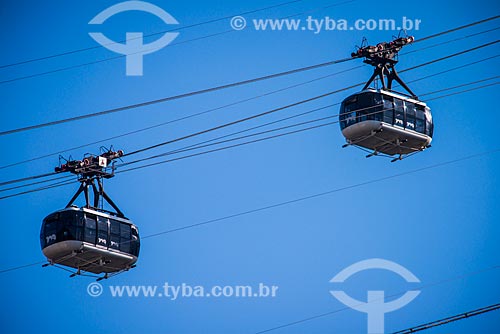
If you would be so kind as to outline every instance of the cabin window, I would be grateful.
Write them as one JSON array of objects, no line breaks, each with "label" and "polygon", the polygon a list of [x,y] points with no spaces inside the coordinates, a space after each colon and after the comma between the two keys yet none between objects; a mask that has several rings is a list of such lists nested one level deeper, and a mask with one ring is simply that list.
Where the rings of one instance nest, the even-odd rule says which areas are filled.
[{"label": "cabin window", "polygon": [[[381,94],[369,92],[364,92],[347,99],[342,103],[341,112],[339,116],[341,128],[342,129],[354,124],[368,120],[372,120],[383,121],[383,100]],[[390,117],[392,123],[392,114]]]},{"label": "cabin window", "polygon": [[78,212],[72,211],[62,211],[51,215],[44,219],[44,224],[40,236],[42,248],[55,243],[67,240],[81,240],[82,236],[82,230],[81,225],[78,224],[79,221]]},{"label": "cabin window", "polygon": [[404,105],[403,101],[399,99],[395,99],[394,106],[394,125],[400,127],[404,127],[405,122],[404,117]]},{"label": "cabin window", "polygon": [[120,250],[127,253],[130,253],[131,245],[131,229],[130,225],[121,222],[120,227]]},{"label": "cabin window", "polygon": [[106,247],[108,246],[108,219],[103,217],[98,217],[97,230],[97,245],[103,246]]},{"label": "cabin window", "polygon": [[357,102],[356,104],[357,99],[355,99],[353,103],[352,100],[346,102],[342,111],[342,115],[341,115],[343,119],[342,124],[343,124],[343,128],[345,128],[356,123],[357,121],[356,112],[357,106]]},{"label": "cabin window", "polygon": [[75,231],[74,238],[76,240],[81,240],[83,239],[84,231],[84,224],[85,220],[83,212],[75,212],[75,218],[73,222],[74,230]]},{"label": "cabin window", "polygon": [[58,239],[63,240],[75,240],[77,237],[77,228],[76,224],[77,220],[77,215],[75,211],[62,211],[59,216],[59,220],[61,225],[60,238],[58,235]]},{"label": "cabin window", "polygon": [[372,119],[372,115],[374,107],[373,102],[373,94],[371,93],[363,93],[358,96],[358,101],[356,110],[357,114],[357,117],[356,122],[360,122]]},{"label": "cabin window", "polygon": [[64,211],[59,214],[59,218],[58,220],[65,226],[72,225],[75,220],[75,216],[74,212],[68,211]]},{"label": "cabin window", "polygon": [[42,240],[43,247],[46,247],[50,245],[55,243],[57,241],[58,223],[55,219],[54,221],[50,221],[45,223],[44,233],[42,236]]},{"label": "cabin window", "polygon": [[428,136],[432,137],[433,135],[433,122],[429,107],[425,109],[426,127],[425,132]]},{"label": "cabin window", "polygon": [[373,94],[373,106],[370,111],[370,119],[377,121],[383,121],[383,100],[381,94]]},{"label": "cabin window", "polygon": [[384,96],[383,105],[384,112],[383,115],[383,122],[387,123],[392,125],[393,123],[394,112],[393,107],[394,109],[393,102],[393,97],[388,96]]},{"label": "cabin window", "polygon": [[416,112],[415,108],[415,104],[410,102],[405,102],[405,108],[406,122],[405,127],[410,130],[415,130],[416,125],[415,116],[415,112]]},{"label": "cabin window", "polygon": [[85,224],[84,231],[84,236],[83,241],[88,242],[94,244],[96,244],[96,222],[95,217],[88,215],[86,215],[85,221],[84,226]]},{"label": "cabin window", "polygon": [[420,133],[425,133],[425,114],[422,106],[417,106],[416,113],[416,126],[415,130]]},{"label": "cabin window", "polygon": [[430,137],[432,137],[433,133],[433,124],[427,120],[426,121],[426,125],[425,134],[429,136]]},{"label": "cabin window", "polygon": [[133,255],[138,256],[140,249],[140,241],[137,228],[134,226],[132,226],[131,229],[132,234],[131,245],[131,252],[129,252]]},{"label": "cabin window", "polygon": [[110,237],[109,248],[119,250],[120,244],[120,224],[119,222],[114,220],[110,220]]}]

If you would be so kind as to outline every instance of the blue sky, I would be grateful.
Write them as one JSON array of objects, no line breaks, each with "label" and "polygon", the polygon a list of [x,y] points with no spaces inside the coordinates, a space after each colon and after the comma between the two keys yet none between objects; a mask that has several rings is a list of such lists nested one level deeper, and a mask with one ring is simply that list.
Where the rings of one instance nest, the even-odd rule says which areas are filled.
[{"label": "blue sky", "polygon": [[[381,258],[401,264],[420,278],[421,284],[407,283],[396,275],[379,269],[356,274],[340,288],[359,300],[366,300],[366,290],[385,290],[386,296],[422,286],[421,293],[410,305],[384,316],[387,333],[499,302],[500,296],[500,270],[491,268],[500,264],[500,215],[496,209],[500,192],[500,153],[490,154],[238,217],[143,240],[138,268],[102,283],[106,290],[110,285],[231,285],[278,285],[276,298],[182,298],[174,301],[163,298],[112,298],[108,292],[95,299],[86,293],[90,278],[68,278],[68,272],[39,265],[0,274],[2,311],[0,329],[5,333],[87,332],[253,333],[345,308],[328,292],[336,287],[329,280],[347,266],[364,259]],[[392,165],[387,158],[369,158],[356,148],[340,148],[345,143],[337,124],[297,134],[121,174],[105,184],[109,194],[145,236],[405,172],[497,149],[499,116],[494,99],[496,86],[428,102],[436,122],[432,149]],[[230,30],[229,19],[180,31],[175,44],[144,57],[144,76],[126,77],[124,58],[6,83],[0,83],[1,131],[137,103],[347,57],[364,36],[372,43],[389,40],[398,31],[256,31],[251,28],[188,42],[199,37]],[[361,65],[361,60],[354,61],[256,83],[99,117],[0,137],[1,166],[74,147],[242,100]],[[97,45],[87,34],[94,29],[87,24],[95,15],[117,1],[4,1],[0,7],[2,53],[0,65]],[[305,20],[308,15],[350,20],[408,17],[421,20],[420,30],[410,32],[416,39],[498,14],[498,2],[478,1],[473,4],[453,1],[400,2],[378,9],[371,2],[356,1],[325,9],[334,1],[310,0],[246,15],[247,22],[257,18],[278,18],[314,10],[296,17]],[[373,70],[366,66],[342,74],[141,133],[66,152],[76,158],[110,145],[128,152],[367,80]],[[44,260],[38,241],[41,222],[46,215],[64,206],[78,186],[72,185],[0,200],[3,229],[1,270]],[[150,1],[170,13],[183,26],[270,6],[279,1]],[[274,331],[278,333],[366,333],[366,314],[349,309]],[[418,95],[498,75],[499,62],[497,58],[410,84]],[[117,56],[109,50],[98,48],[86,52],[0,69],[0,81]],[[101,31],[112,40],[123,39],[127,31],[157,32],[167,29],[161,20],[147,13],[127,12],[107,20]],[[158,153],[342,101],[353,89],[211,134],[149,152]],[[400,57],[399,70],[495,40],[496,30]],[[498,54],[497,44],[402,74],[409,81]],[[500,326],[498,314],[490,313],[428,331],[462,333],[492,332]],[[57,155],[0,170],[1,181],[51,172],[58,162]],[[407,47],[411,51],[497,27],[497,20]],[[289,124],[338,114],[338,106],[285,122]]]}]

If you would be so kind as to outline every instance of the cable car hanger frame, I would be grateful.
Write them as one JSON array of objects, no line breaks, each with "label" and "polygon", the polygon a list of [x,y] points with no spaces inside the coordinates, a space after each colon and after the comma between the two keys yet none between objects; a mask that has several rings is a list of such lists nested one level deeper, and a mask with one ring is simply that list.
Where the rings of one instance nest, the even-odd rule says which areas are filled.
[{"label": "cable car hanger frame", "polygon": [[364,37],[362,44],[356,51],[350,55],[354,58],[365,58],[363,62],[372,66],[375,67],[372,75],[365,85],[362,90],[366,90],[374,80],[378,77],[384,90],[392,90],[392,82],[395,80],[409,93],[412,98],[418,100],[418,98],[414,92],[407,86],[399,76],[395,68],[398,60],[396,59],[400,50],[406,45],[413,43],[415,39],[413,36],[399,37],[390,42],[381,42],[375,46],[367,45],[367,41]]},{"label": "cable car hanger frame", "polygon": [[[100,198],[104,199],[115,211],[118,217],[126,218],[123,213],[107,194],[104,190],[102,182],[102,178],[108,179],[114,177],[115,166],[114,159],[120,158],[124,154],[122,150],[114,151],[110,148],[109,150],[98,156],[87,154],[83,160],[67,160],[61,157],[67,163],[61,164],[55,168],[55,173],[69,172],[78,176],[78,180],[80,183],[80,187],[65,207],[70,207],[80,195],[83,191],[85,199],[85,208],[92,208],[104,211],[103,206],[99,207]],[[92,188],[93,194],[93,205],[90,205],[89,188]],[[108,167],[111,161],[111,172],[108,172]],[[95,183],[97,181],[97,187]]]}]

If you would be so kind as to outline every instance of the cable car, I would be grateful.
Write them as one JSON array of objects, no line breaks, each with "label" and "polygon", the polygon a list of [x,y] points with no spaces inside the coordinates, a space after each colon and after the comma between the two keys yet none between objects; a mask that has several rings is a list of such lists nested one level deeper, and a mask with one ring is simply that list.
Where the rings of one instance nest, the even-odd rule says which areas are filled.
[{"label": "cable car", "polygon": [[[40,233],[40,241],[43,254],[47,257],[48,263],[43,266],[52,265],[72,272],[71,277],[80,275],[84,272],[95,274],[105,274],[97,280],[104,279],[135,267],[140,252],[140,241],[138,229],[122,212],[104,191],[102,181],[103,177],[107,179],[114,176],[114,163],[109,173],[108,166],[112,160],[123,156],[123,151],[114,152],[110,150],[98,156],[87,156],[82,160],[74,160],[68,161],[55,168],[56,173],[68,172],[78,175],[79,188],[65,208],[50,214],[44,218]],[[72,204],[83,192],[85,196],[85,206],[79,207]],[[115,211],[104,210],[101,199],[105,200]],[[93,201],[92,206],[89,200],[89,189],[93,190]],[[76,269],[75,273],[64,266]]]},{"label": "cable car", "polygon": [[341,104],[340,113],[340,126],[343,134],[349,144],[359,146],[391,156],[396,155],[405,155],[421,151],[430,146],[433,133],[433,123],[430,109],[424,102],[389,91],[379,90],[369,88],[365,90],[347,97]]},{"label": "cable car", "polygon": [[[374,72],[361,91],[344,99],[340,106],[339,122],[342,133],[347,142],[343,147],[354,145],[372,151],[367,157],[375,156],[380,154],[388,156],[399,155],[393,161],[401,160],[405,157],[422,151],[430,147],[434,130],[434,126],[430,108],[416,96],[397,74],[395,67],[396,62],[395,58],[402,47],[413,42],[414,38],[410,36],[398,38],[389,43],[384,42],[374,46],[360,46],[356,52],[350,55],[354,58],[365,57],[364,62],[375,67]],[[397,81],[410,95],[395,92],[391,89],[393,80]],[[368,86],[377,78],[381,80],[382,89],[375,89]]]},{"label": "cable car", "polygon": [[96,274],[108,274],[132,268],[137,261],[140,247],[138,228],[127,219],[119,217],[89,208],[72,206],[49,214],[43,221],[40,234],[40,240],[43,253],[51,263],[61,265]]}]

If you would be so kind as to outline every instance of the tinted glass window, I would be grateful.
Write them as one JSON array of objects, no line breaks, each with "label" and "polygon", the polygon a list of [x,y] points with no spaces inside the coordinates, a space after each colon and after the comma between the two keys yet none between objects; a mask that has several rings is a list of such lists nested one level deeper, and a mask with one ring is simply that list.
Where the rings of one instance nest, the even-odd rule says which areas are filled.
[{"label": "tinted glass window", "polygon": [[356,123],[368,120],[382,120],[383,116],[382,112],[383,106],[383,100],[380,93],[366,92],[358,94],[347,99],[342,103],[341,112],[339,117],[340,121],[341,129],[345,128]]},{"label": "tinted glass window", "polygon": [[120,224],[119,222],[114,220],[110,220],[110,235],[109,248],[116,249],[118,250],[120,246]]},{"label": "tinted glass window", "polygon": [[43,247],[59,242],[67,240],[73,240],[77,239],[79,235],[78,230],[76,223],[78,219],[78,212],[74,211],[65,211],[61,212],[55,213],[49,216],[44,220],[44,224],[41,233],[41,243]]},{"label": "tinted glass window", "polygon": [[45,233],[56,233],[57,231],[57,221],[54,221],[46,223],[45,228]]},{"label": "tinted glass window", "polygon": [[45,218],[44,221],[47,222],[56,221],[58,219],[59,215],[59,213],[55,213],[53,214],[52,214]]},{"label": "tinted glass window", "polygon": [[427,121],[426,120],[426,125],[425,134],[426,134],[431,137],[432,137],[432,133],[433,127],[432,123],[431,123]]},{"label": "tinted glass window", "polygon": [[392,125],[393,123],[394,112],[393,109],[393,99],[392,97],[384,96],[383,106],[384,110],[383,117],[383,122],[387,123]]},{"label": "tinted glass window", "polygon": [[120,233],[120,224],[119,222],[114,220],[110,220],[110,233],[112,234],[119,235]]},{"label": "tinted glass window", "polygon": [[340,117],[341,123],[341,128],[343,129],[351,125],[356,123],[357,118],[356,117],[356,109],[358,109],[357,104],[357,96],[353,96],[355,97],[349,99],[349,100],[343,102],[343,106],[341,109],[341,113]]},{"label": "tinted glass window", "polygon": [[140,255],[139,254],[140,248],[140,241],[138,232],[137,227],[133,226],[131,227],[132,235],[131,246],[130,253],[136,256]]},{"label": "tinted glass window", "polygon": [[415,124],[415,104],[410,102],[405,102],[406,120],[406,122],[405,127],[410,130],[415,130],[416,125]]},{"label": "tinted glass window", "polygon": [[426,108],[425,111],[426,122],[426,126],[425,133],[431,137],[433,136],[433,122],[431,113],[429,108]]},{"label": "tinted glass window", "polygon": [[370,111],[370,115],[369,119],[379,121],[383,121],[383,100],[381,94],[376,93],[378,94],[373,94],[373,104],[374,104]]},{"label": "tinted glass window", "polygon": [[63,225],[68,225],[71,223],[72,217],[71,212],[61,212],[60,214],[59,212],[58,221]]},{"label": "tinted glass window", "polygon": [[61,232],[62,236],[61,237],[62,240],[75,240],[76,238],[76,227],[71,225],[66,225],[68,226],[64,226]]},{"label": "tinted glass window", "polygon": [[83,240],[84,232],[84,224],[85,220],[84,213],[82,212],[76,212],[75,214],[75,218],[73,222],[74,228],[74,233],[75,240]]},{"label": "tinted glass window", "polygon": [[415,130],[420,133],[425,133],[425,114],[423,108],[419,106],[417,106],[416,111],[416,126]]},{"label": "tinted glass window", "polygon": [[74,223],[76,226],[81,227],[83,228],[85,219],[83,212],[77,212],[75,216],[76,216]]},{"label": "tinted glass window", "polygon": [[54,220],[53,220],[46,223],[45,224],[43,239],[43,243],[45,247],[50,245],[58,241],[57,238],[58,226],[58,222]]},{"label": "tinted glass window", "polygon": [[354,124],[358,121],[356,112],[358,108],[359,109],[356,103],[353,103],[346,105],[345,114],[346,127]]},{"label": "tinted glass window", "polygon": [[369,120],[374,108],[373,95],[372,93],[364,93],[359,95],[358,99],[357,108],[357,118],[356,122],[359,122]]},{"label": "tinted glass window", "polygon": [[394,124],[395,126],[404,127],[404,106],[403,101],[399,99],[395,99],[394,104]]},{"label": "tinted glass window", "polygon": [[366,93],[364,93],[359,95],[359,107],[362,108],[369,107],[373,106],[374,102],[374,94],[370,92]]},{"label": "tinted glass window", "polygon": [[121,223],[120,230],[121,238],[128,239],[130,239],[131,235],[131,230],[130,225],[123,223]]},{"label": "tinted glass window", "polygon": [[61,232],[60,236],[61,240],[75,240],[77,236],[77,230],[76,226],[77,218],[77,212],[75,211],[64,211],[66,212],[61,212],[59,218],[61,226]]},{"label": "tinted glass window", "polygon": [[107,247],[108,241],[108,218],[98,217],[98,221],[97,228],[98,226],[97,233],[97,245],[99,245]]},{"label": "tinted glass window", "polygon": [[120,250],[124,252],[130,253],[131,245],[130,246],[131,240],[131,229],[130,225],[124,223],[120,223]]},{"label": "tinted glass window", "polygon": [[88,216],[85,219],[84,237],[84,241],[94,244],[96,244],[96,221],[94,217]]}]

